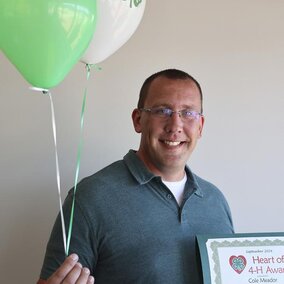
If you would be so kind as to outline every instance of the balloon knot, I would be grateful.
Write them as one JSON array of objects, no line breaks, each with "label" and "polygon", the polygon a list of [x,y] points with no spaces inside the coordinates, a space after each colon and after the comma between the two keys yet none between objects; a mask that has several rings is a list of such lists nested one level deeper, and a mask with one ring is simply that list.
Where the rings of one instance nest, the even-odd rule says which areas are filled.
[{"label": "balloon knot", "polygon": [[87,72],[90,72],[92,68],[94,68],[98,71],[101,71],[103,69],[101,67],[96,64],[89,64],[87,63],[85,67],[86,67]]}]

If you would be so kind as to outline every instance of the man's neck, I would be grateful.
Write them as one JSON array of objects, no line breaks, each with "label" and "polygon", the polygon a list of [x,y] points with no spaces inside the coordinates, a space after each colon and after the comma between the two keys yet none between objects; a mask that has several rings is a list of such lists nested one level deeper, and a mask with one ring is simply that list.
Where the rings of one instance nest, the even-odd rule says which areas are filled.
[{"label": "man's neck", "polygon": [[167,168],[160,169],[154,165],[149,163],[147,163],[139,151],[137,151],[136,154],[144,164],[147,169],[152,173],[157,176],[159,176],[165,181],[172,182],[179,181],[183,179],[185,175],[185,168],[178,168],[170,167],[172,168],[167,167]]},{"label": "man's neck", "polygon": [[175,173],[173,173],[173,171],[168,172],[170,173],[160,173],[160,175],[164,181],[173,182],[180,181],[184,178],[185,174],[185,170],[182,170],[182,171]]}]

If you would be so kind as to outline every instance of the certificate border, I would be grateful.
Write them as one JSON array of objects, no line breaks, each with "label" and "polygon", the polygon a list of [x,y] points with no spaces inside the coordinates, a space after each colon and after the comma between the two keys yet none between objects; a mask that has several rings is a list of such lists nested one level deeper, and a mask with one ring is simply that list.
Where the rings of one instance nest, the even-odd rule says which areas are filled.
[{"label": "certificate border", "polygon": [[[252,238],[275,237],[284,237],[284,232],[272,232],[270,233],[242,233],[234,234],[212,235],[197,235],[196,238],[198,257],[200,261],[201,271],[203,282],[207,284],[212,284],[211,280],[208,254],[206,244],[208,240],[213,239],[225,239],[248,238]],[[280,245],[284,246],[284,242],[280,240],[270,241],[272,240],[259,240],[259,242],[255,241],[244,240],[240,241],[236,240],[229,246],[236,247],[240,246],[244,247],[247,246]],[[228,246],[228,242],[224,241],[222,242],[213,242],[210,246],[214,245],[212,249],[213,251],[213,258],[214,262],[219,264],[219,260],[217,251],[218,247],[224,247]],[[214,269],[217,276],[214,284],[221,284],[220,273],[220,264],[219,266],[215,264]]]}]

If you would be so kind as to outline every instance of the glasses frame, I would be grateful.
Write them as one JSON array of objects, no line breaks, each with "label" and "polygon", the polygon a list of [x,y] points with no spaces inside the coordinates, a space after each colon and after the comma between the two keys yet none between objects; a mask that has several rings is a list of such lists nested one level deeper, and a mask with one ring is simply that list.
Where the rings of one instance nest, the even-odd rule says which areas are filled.
[{"label": "glasses frame", "polygon": [[[168,107],[154,107],[152,108],[139,108],[140,112],[141,111],[147,112],[157,117],[164,118],[166,119],[172,117],[173,114],[176,113],[178,114],[180,118],[185,120],[186,121],[190,121],[200,119],[198,118],[203,117],[203,114],[200,112],[188,109],[184,109],[175,111]],[[191,115],[186,115],[189,114]]]}]

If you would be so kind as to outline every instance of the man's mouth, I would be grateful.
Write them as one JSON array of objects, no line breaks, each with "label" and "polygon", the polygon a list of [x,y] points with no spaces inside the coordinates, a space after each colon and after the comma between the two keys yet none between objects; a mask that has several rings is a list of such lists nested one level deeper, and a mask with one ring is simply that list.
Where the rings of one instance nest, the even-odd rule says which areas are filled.
[{"label": "man's mouth", "polygon": [[177,146],[183,143],[182,141],[172,141],[164,140],[163,142],[167,145],[172,147]]}]

